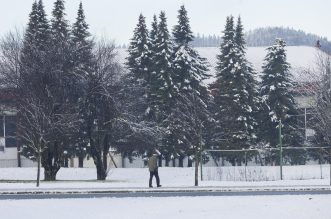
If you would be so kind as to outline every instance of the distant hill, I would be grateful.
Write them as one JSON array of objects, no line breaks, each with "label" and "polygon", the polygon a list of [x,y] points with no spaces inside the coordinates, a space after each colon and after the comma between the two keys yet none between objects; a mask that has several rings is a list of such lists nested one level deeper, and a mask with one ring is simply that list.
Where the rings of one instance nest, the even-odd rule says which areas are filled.
[{"label": "distant hill", "polygon": [[[315,61],[318,50],[317,48],[305,46],[288,46],[287,49],[287,57],[288,61],[291,65],[291,71],[294,81],[305,81],[308,79],[302,74],[302,70],[310,68],[311,69],[317,68]],[[209,66],[209,73],[211,74],[211,78],[207,79],[205,82],[208,84],[212,83],[215,79],[216,74],[215,69],[217,62],[217,58],[216,58],[219,53],[219,47],[198,47],[196,49],[201,56],[207,59]],[[266,47],[248,47],[246,52],[247,58],[249,62],[251,62],[254,68],[258,73],[261,72],[265,57],[267,53]],[[117,49],[117,58],[120,63],[124,64],[126,58],[128,54],[126,49],[120,48],[122,49]]]},{"label": "distant hill", "polygon": [[[268,27],[266,28],[260,28],[250,31],[246,33],[246,41],[248,47],[262,47],[269,46],[273,44],[276,38],[281,38],[285,40],[288,46],[315,46],[318,39],[320,41],[321,49],[327,53],[331,54],[331,43],[325,38],[310,33],[306,33],[300,30],[294,30],[293,28],[275,27]],[[218,47],[221,41],[221,37],[213,35],[214,36],[206,36],[198,34],[195,38],[194,43],[193,41],[193,46],[198,47]]]}]

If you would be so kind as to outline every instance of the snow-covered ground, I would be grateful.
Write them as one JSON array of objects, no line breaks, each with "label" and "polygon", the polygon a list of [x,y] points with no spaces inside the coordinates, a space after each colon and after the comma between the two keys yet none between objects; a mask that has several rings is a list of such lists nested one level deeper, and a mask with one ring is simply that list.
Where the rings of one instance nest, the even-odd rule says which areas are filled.
[{"label": "snow-covered ground", "polygon": [[[157,219],[216,218],[237,218],[254,219],[258,218],[273,219],[331,219],[331,195],[268,195],[258,196],[184,197],[161,197],[113,198],[72,199],[26,200],[0,200],[0,211],[4,214],[0,218],[17,219],[21,218],[48,219],[77,218],[84,219],[96,218],[101,219],[105,218],[124,219]],[[151,190],[147,188],[149,174],[147,168],[126,168],[112,169],[106,182],[96,182],[96,168],[61,168],[58,174],[56,182],[41,182],[40,188],[36,189],[34,181],[36,174],[36,168],[0,168],[0,193],[11,191],[80,191],[103,190],[115,191],[124,190]],[[199,181],[200,188],[222,188],[226,190],[243,191],[248,191],[256,189],[281,188],[297,189],[318,188],[328,189],[330,180],[327,173],[323,179],[260,181]],[[188,188],[193,189],[194,179],[194,168],[184,168],[162,167],[159,172],[163,189],[179,190]],[[316,168],[301,167],[299,171],[314,172]],[[295,170],[287,174],[293,177]],[[11,180],[22,180],[22,182],[13,181],[7,182]],[[327,164],[323,169],[327,171]]]},{"label": "snow-covered ground", "polygon": [[[92,189],[102,189],[115,188],[119,189],[136,188],[147,188],[148,184],[149,173],[147,168],[125,168],[111,169],[107,180],[103,182],[96,182],[96,168],[61,168],[57,175],[57,182],[41,182],[39,190],[52,189]],[[216,172],[208,173],[211,169],[203,168],[205,180],[199,182],[200,186],[208,187],[212,186],[221,187],[251,187],[292,186],[326,186],[330,185],[329,174],[330,172],[329,165],[323,165],[321,170],[319,165],[310,165],[308,166],[301,166],[291,167],[290,171],[286,170],[290,167],[284,167],[283,171],[285,180],[253,181],[246,181],[238,176],[243,176],[242,166],[236,170],[231,167],[223,168],[223,174],[230,174],[226,180],[226,175],[223,177],[215,177]],[[36,168],[0,168],[0,191],[36,189],[34,180],[36,179]],[[190,187],[194,185],[194,168],[160,167],[159,174],[163,188],[173,188]],[[261,178],[268,173],[271,180],[274,175],[275,179],[279,179],[279,170],[275,167],[269,167],[271,172],[269,174],[264,167],[264,172],[259,173]],[[216,178],[207,180],[206,175]],[[260,167],[256,167],[255,175]],[[302,178],[304,171],[306,178]],[[236,176],[237,173],[237,177],[232,178],[229,176]],[[41,175],[43,178],[43,169]],[[319,174],[322,169],[322,175]]]},{"label": "snow-covered ground", "polygon": [[246,196],[210,197],[177,197],[155,198],[109,198],[87,199],[65,199],[35,200],[10,200],[0,201],[0,212],[2,212],[2,218],[11,219],[27,218],[40,219],[63,219],[70,218],[89,219],[93,218],[102,219],[198,219],[216,219],[220,218],[225,219],[256,219],[260,218],[267,219],[331,219],[331,197],[327,195],[312,195],[291,196],[285,195],[283,196]]}]

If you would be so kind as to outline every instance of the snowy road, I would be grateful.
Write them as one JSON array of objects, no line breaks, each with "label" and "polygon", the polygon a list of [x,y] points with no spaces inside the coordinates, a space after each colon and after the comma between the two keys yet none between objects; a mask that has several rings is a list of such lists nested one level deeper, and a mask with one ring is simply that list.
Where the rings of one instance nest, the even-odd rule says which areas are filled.
[{"label": "snowy road", "polygon": [[300,190],[290,191],[292,190],[281,191],[277,190],[273,191],[268,190],[266,191],[160,191],[127,192],[107,192],[97,193],[93,192],[89,193],[77,193],[69,194],[71,193],[53,194],[15,194],[1,195],[0,200],[5,200],[12,199],[10,200],[33,199],[65,199],[88,198],[118,198],[141,197],[189,197],[212,196],[255,196],[286,195],[331,195],[331,190],[313,190],[309,191],[305,190]]}]

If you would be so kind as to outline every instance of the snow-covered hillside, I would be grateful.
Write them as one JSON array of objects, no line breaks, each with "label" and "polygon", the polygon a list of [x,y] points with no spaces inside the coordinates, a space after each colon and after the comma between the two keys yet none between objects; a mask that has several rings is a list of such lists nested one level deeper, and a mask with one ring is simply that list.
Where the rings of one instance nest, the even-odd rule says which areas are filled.
[{"label": "snow-covered hillside", "polygon": [[[315,47],[301,46],[289,46],[285,49],[287,49],[287,55],[288,61],[292,67],[291,71],[294,77],[294,80],[299,81],[306,80],[302,73],[303,69],[307,69],[307,68],[311,69],[316,68],[316,57],[319,52]],[[261,71],[264,59],[267,52],[265,47],[247,47],[247,58],[253,65],[256,71],[259,72]],[[206,83],[210,83],[214,80],[215,72],[215,68],[217,61],[216,57],[219,53],[219,47],[200,47],[196,49],[202,57],[205,57],[210,65],[210,74],[213,76]],[[125,58],[127,55],[127,51],[124,49],[118,49],[118,57],[120,62],[123,63],[125,62]]]}]

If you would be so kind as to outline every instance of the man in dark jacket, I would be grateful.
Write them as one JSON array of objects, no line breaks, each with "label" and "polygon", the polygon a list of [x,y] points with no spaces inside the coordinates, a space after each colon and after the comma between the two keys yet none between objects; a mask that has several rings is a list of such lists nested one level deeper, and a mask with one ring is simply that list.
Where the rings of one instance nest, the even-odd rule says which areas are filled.
[{"label": "man in dark jacket", "polygon": [[153,149],[155,150],[149,153],[148,166],[150,173],[149,183],[149,187],[154,187],[152,186],[152,182],[153,176],[155,176],[157,184],[157,187],[161,187],[160,182],[159,176],[158,173],[158,166],[157,164],[158,158],[161,154],[157,149]]}]

